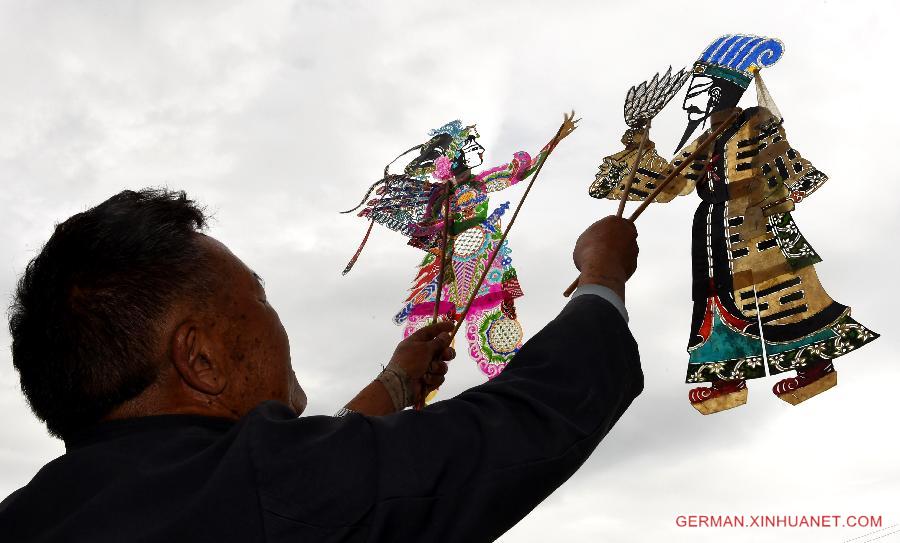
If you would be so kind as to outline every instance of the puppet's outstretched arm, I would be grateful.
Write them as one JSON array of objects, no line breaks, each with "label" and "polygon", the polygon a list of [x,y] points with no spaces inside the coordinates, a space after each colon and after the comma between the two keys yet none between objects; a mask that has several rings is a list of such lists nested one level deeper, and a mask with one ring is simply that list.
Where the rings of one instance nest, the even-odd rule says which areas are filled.
[{"label": "puppet's outstretched arm", "polygon": [[510,162],[502,165],[484,170],[475,176],[476,180],[482,183],[486,192],[493,192],[502,190],[519,182],[527,178],[534,169],[532,165],[547,156],[545,155],[539,155],[537,159],[533,159],[527,152],[521,151],[517,151]]},{"label": "puppet's outstretched arm", "polygon": [[[590,196],[600,199],[621,199],[625,179],[637,158],[638,150],[643,134],[642,130],[629,128],[621,139],[626,148],[619,152],[604,158],[589,190]],[[670,163],[658,154],[652,141],[648,141],[635,174],[628,196],[628,200],[643,200],[652,193],[659,183],[687,157],[694,151],[696,143],[688,146]],[[661,203],[669,202],[677,196],[688,194],[694,189],[697,181],[705,170],[708,152],[695,159],[693,163],[676,176],[653,201]]]},{"label": "puppet's outstretched arm", "polygon": [[541,149],[536,157],[532,158],[529,153],[522,151],[515,152],[512,161],[506,164],[484,170],[475,176],[476,180],[482,183],[486,192],[493,192],[505,189],[529,177],[537,171],[556,146],[575,129],[576,120],[567,117],[557,134]]}]

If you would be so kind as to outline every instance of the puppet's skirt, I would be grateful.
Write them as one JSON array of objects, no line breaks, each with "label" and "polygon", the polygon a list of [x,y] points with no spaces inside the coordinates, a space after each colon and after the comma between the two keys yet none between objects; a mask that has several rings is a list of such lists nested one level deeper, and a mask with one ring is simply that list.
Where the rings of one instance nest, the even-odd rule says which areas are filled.
[{"label": "puppet's skirt", "polygon": [[[522,346],[524,333],[515,311],[514,299],[522,295],[506,241],[505,240],[473,300],[463,325],[469,353],[484,374],[492,378],[500,373]],[[482,224],[473,227],[457,235],[453,242],[452,275],[445,278],[438,313],[442,318],[459,319],[499,240],[499,228],[492,229]],[[420,293],[418,299],[409,300],[394,319],[397,324],[404,324],[404,338],[431,322],[434,312],[438,277],[434,277]],[[427,258],[423,265],[435,265]]]},{"label": "puppet's skirt", "polygon": [[[820,283],[812,264],[794,267],[788,259],[794,247],[788,246],[787,238],[779,238],[779,216],[769,219],[770,226],[750,243],[744,242],[742,247],[736,249],[734,240],[750,238],[748,233],[731,227],[725,220],[725,205],[703,203],[695,216],[692,253],[694,276],[694,309],[688,350],[689,360],[686,376],[687,383],[753,379],[795,370],[842,356],[875,339],[878,335],[850,317],[850,308],[831,299]],[[744,276],[753,279],[737,281],[731,271],[736,269],[745,269]],[[794,225],[792,242],[796,243],[799,232]],[[748,264],[741,259],[755,259]]]}]

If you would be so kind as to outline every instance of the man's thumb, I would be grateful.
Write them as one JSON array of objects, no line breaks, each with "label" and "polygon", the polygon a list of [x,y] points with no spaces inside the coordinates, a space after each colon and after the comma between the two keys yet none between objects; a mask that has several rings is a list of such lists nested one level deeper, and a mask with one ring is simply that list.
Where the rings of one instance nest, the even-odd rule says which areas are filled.
[{"label": "man's thumb", "polygon": [[[443,333],[450,332],[453,328],[453,323],[448,321],[443,321],[437,323],[425,326],[413,333],[410,337],[415,340],[420,341],[429,341],[434,339]],[[449,336],[447,339],[447,344],[449,344]]]}]

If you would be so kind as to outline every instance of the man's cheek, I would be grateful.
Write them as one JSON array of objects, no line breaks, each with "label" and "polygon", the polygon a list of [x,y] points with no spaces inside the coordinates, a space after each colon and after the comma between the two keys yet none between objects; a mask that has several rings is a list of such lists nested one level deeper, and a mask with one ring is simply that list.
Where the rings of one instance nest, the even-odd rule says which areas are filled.
[{"label": "man's cheek", "polygon": [[308,400],[305,392],[299,384],[295,375],[293,376],[290,397],[290,405],[299,417],[306,408]]}]

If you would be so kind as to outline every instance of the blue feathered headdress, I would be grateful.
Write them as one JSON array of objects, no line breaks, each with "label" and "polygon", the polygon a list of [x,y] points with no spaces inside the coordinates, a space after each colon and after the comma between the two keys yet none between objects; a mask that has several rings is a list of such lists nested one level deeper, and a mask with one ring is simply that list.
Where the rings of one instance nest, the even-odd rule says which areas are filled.
[{"label": "blue feathered headdress", "polygon": [[784,52],[784,46],[778,39],[748,35],[725,35],[712,42],[704,51],[694,66],[694,73],[724,78],[733,82],[744,88],[748,87],[756,72],[761,68],[770,66],[779,60]]}]

